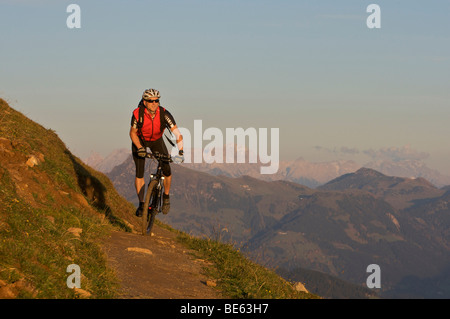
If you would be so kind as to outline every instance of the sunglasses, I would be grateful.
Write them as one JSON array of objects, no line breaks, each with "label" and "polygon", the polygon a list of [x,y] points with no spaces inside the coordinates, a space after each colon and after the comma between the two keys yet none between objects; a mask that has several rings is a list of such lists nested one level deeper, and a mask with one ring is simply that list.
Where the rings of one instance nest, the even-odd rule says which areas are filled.
[{"label": "sunglasses", "polygon": [[158,99],[154,100],[146,100],[146,102],[151,103],[159,103],[160,100]]}]

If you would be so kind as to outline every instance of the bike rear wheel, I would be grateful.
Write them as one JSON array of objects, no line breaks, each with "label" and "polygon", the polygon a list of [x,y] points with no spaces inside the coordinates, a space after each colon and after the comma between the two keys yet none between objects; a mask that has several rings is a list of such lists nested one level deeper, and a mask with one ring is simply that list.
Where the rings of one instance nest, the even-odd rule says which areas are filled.
[{"label": "bike rear wheel", "polygon": [[[142,217],[142,233],[145,237],[151,235],[151,232],[153,225],[157,212],[157,210],[154,204],[157,202],[157,188],[158,180],[152,180],[149,185],[145,198],[144,205],[144,211]],[[148,207],[151,206],[151,209]]]}]

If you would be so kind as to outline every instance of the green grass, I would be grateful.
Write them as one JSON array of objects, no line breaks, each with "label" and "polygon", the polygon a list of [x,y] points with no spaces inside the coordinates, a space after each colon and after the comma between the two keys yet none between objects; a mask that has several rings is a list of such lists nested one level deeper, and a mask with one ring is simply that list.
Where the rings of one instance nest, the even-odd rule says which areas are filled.
[{"label": "green grass", "polygon": [[282,278],[273,271],[266,268],[251,261],[231,245],[222,243],[217,240],[196,238],[180,232],[177,238],[188,247],[196,252],[198,258],[202,258],[212,263],[212,266],[205,268],[205,274],[217,282],[218,289],[223,293],[225,297],[236,299],[305,299],[318,298],[317,296],[302,292],[297,292],[293,287],[293,285]]},{"label": "green grass", "polygon": [[[4,204],[2,208],[0,234],[0,279],[11,285],[20,280],[25,281],[30,289],[22,289],[17,298],[77,298],[74,290],[67,287],[66,280],[70,274],[65,271],[70,264],[76,264],[80,266],[82,277],[82,284],[81,288],[90,292],[93,298],[112,298],[116,297],[117,281],[113,272],[106,267],[106,261],[99,244],[101,238],[105,236],[112,226],[107,223],[99,222],[99,218],[81,210],[60,208],[60,210],[48,209],[33,209],[17,199],[13,187],[4,187],[0,193],[0,199]],[[79,238],[67,230],[72,227],[83,229]],[[1,182],[3,186],[12,185],[7,183],[8,177],[4,172]]]},{"label": "green grass", "polygon": [[[9,107],[6,102],[0,99],[0,136],[7,147],[6,139],[12,147],[1,154],[0,171],[0,279],[11,287],[15,284],[21,288],[15,289],[18,298],[78,298],[74,290],[67,287],[67,265],[78,264],[81,270],[81,288],[91,293],[91,298],[114,298],[118,287],[117,280],[112,270],[107,267],[106,257],[101,249],[101,241],[114,226],[130,230],[121,218],[134,210],[132,205],[118,195],[108,178],[86,166],[66,149],[65,145],[52,130],[46,129]],[[24,166],[27,158],[33,155],[38,157],[44,155],[44,160],[32,168]],[[71,228],[81,228],[83,233],[78,237],[67,230]],[[76,200],[77,196],[86,199],[87,206],[80,205]],[[29,198],[23,197],[28,189]],[[66,194],[62,199],[60,191]]]}]

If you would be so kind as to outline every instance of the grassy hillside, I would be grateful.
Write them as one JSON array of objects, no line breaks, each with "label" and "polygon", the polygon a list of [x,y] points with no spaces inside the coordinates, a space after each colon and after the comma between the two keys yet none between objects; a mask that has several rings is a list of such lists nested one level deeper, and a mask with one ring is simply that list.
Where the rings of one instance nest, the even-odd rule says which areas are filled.
[{"label": "grassy hillside", "polygon": [[236,249],[230,244],[225,244],[213,239],[202,239],[190,236],[185,233],[179,233],[179,239],[189,247],[197,252],[199,257],[203,258],[212,263],[212,266],[206,269],[207,275],[215,280],[223,294],[231,298],[238,299],[315,299],[320,297],[308,292],[298,291],[294,289],[294,283],[289,283],[273,271],[266,268],[253,262]]},{"label": "grassy hillside", "polygon": [[[0,99],[0,298],[117,298],[119,285],[114,270],[108,267],[101,243],[113,228],[131,231],[140,223],[134,215],[135,207],[118,194],[107,177],[86,165],[70,152],[54,132],[41,126],[10,107],[4,100]],[[282,279],[273,272],[251,262],[229,246],[210,240],[203,240],[172,230],[178,233],[181,241],[199,254],[211,261],[211,266],[204,270],[218,281],[218,288],[224,291],[224,295],[236,298],[310,298],[316,296],[296,292],[292,285]],[[77,291],[67,288],[67,267],[72,264],[80,265],[82,289]],[[158,226],[166,226],[158,222]]]},{"label": "grassy hillside", "polygon": [[94,298],[110,298],[115,296],[116,282],[113,272],[107,266],[98,241],[114,226],[127,230],[131,229],[133,221],[127,222],[123,219],[134,210],[133,205],[119,196],[106,176],[91,169],[69,152],[64,144],[52,130],[46,129],[8,106],[6,102],[0,99],[0,284],[2,297],[53,298],[73,298],[78,296],[73,289],[67,289],[66,280],[69,275],[66,271],[69,264],[76,264],[80,266],[83,284],[82,289],[86,291]]}]

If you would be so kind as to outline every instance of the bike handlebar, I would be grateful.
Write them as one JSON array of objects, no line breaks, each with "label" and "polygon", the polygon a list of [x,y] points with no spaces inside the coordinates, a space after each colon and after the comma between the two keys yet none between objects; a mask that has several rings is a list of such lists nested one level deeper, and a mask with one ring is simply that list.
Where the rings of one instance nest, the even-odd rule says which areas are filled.
[{"label": "bike handlebar", "polygon": [[146,157],[155,159],[159,161],[159,160],[164,161],[171,162],[173,161],[170,155],[167,155],[155,152],[156,153],[147,152],[147,153]]},{"label": "bike handlebar", "polygon": [[154,159],[158,161],[171,163],[173,162],[178,163],[183,162],[183,160],[182,158],[178,156],[172,157],[173,156],[163,154],[156,152],[155,153],[147,152],[146,156],[144,157]]}]

